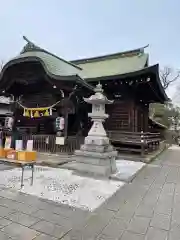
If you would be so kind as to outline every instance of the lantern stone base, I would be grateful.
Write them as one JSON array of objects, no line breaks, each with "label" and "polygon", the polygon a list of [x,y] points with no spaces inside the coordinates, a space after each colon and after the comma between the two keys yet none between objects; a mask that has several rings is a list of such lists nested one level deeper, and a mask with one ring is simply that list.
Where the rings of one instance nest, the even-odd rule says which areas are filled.
[{"label": "lantern stone base", "polygon": [[75,173],[79,175],[84,174],[88,176],[99,177],[111,178],[110,177],[114,174],[111,174],[112,171],[110,166],[101,166],[90,164],[89,164],[82,162],[74,162],[66,164],[66,168],[73,170],[74,172]]},{"label": "lantern stone base", "polygon": [[[75,171],[87,173],[94,175],[100,175],[106,177],[108,177],[115,173],[116,173],[116,164],[115,160],[117,156],[117,151],[114,151],[113,147],[109,144],[109,140],[108,142],[106,137],[104,140],[106,141],[102,141],[102,137],[100,142],[100,138],[96,140],[94,137],[93,144],[91,140],[90,142],[89,135],[85,140],[85,144],[81,146],[80,150],[76,150],[74,154],[75,155],[73,158],[77,162],[73,163],[73,168]],[[90,144],[86,144],[87,141]]]}]

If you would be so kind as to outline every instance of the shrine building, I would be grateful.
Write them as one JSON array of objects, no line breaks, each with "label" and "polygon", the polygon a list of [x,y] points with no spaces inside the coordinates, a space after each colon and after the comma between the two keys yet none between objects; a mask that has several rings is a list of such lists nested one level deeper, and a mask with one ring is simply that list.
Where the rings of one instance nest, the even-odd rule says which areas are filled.
[{"label": "shrine building", "polygon": [[[165,103],[168,98],[162,86],[159,76],[159,64],[149,66],[149,54],[146,52],[147,46],[133,50],[112,54],[90,58],[67,61],[43,49],[24,37],[26,44],[18,56],[16,56],[4,65],[0,77],[0,91],[1,96],[11,99],[10,104],[14,123],[18,128],[21,134],[24,139],[34,139],[37,150],[43,151],[64,152],[72,152],[77,149],[91,126],[91,122],[88,117],[88,112],[91,112],[91,106],[84,102],[83,97],[89,97],[94,91],[94,87],[99,83],[101,84],[105,94],[109,100],[114,100],[113,104],[106,107],[106,113],[110,114],[105,124],[105,128],[112,142],[119,150],[141,152],[143,148],[148,152],[154,150],[158,146],[162,139],[160,133],[164,126],[160,125],[149,118],[149,107],[151,103]],[[64,123],[63,136],[65,140],[64,146],[55,146],[55,139],[58,130],[56,125],[58,117],[64,117]],[[141,143],[146,142],[143,147]]]}]

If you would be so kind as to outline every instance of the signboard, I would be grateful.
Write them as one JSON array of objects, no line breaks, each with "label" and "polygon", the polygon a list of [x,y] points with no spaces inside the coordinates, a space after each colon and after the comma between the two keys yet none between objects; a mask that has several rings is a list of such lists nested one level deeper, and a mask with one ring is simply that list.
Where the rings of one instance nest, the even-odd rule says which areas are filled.
[{"label": "signboard", "polygon": [[56,145],[64,145],[65,143],[65,138],[63,137],[56,137]]},{"label": "signboard", "polygon": [[15,147],[16,151],[22,151],[23,149],[23,141],[21,140],[16,140]]},{"label": "signboard", "polygon": [[45,140],[45,143],[48,144],[49,144],[49,138],[48,136]]},{"label": "signboard", "polygon": [[3,148],[7,149],[10,149],[11,147],[11,137],[6,137],[5,142],[5,147]]},{"label": "signboard", "polygon": [[33,152],[33,140],[28,140],[27,143],[26,150],[31,152],[32,150]]}]

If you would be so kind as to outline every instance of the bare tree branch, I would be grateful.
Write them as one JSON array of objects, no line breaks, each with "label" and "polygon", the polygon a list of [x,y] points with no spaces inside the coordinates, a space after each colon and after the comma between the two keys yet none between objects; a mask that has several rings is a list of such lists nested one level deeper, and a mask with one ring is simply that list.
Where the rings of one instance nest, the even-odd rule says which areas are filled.
[{"label": "bare tree branch", "polygon": [[180,77],[180,71],[178,71],[180,70],[176,71],[173,69],[169,67],[163,67],[165,68],[161,70],[160,73],[160,78],[164,89],[166,90],[173,82],[177,81]]}]

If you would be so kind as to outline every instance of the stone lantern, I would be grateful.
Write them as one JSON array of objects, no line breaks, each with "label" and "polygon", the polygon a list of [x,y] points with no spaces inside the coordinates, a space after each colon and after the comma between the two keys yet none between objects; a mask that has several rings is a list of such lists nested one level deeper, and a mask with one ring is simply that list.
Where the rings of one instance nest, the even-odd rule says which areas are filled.
[{"label": "stone lantern", "polygon": [[92,104],[92,113],[89,113],[88,116],[91,117],[93,123],[91,128],[88,134],[88,137],[85,138],[85,144],[90,144],[103,145],[109,144],[109,139],[104,128],[103,123],[108,117],[108,114],[105,113],[105,104],[111,104],[114,102],[109,100],[103,94],[103,90],[101,85],[99,84],[98,84],[95,89],[95,94],[93,95],[89,98],[84,98],[84,101],[90,104]]},{"label": "stone lantern", "polygon": [[116,164],[115,159],[117,155],[117,151],[115,151],[110,143],[103,125],[103,122],[108,118],[108,114],[105,113],[105,104],[113,104],[113,101],[109,101],[105,95],[104,97],[102,86],[101,84],[98,84],[95,89],[95,94],[88,98],[84,98],[84,101],[92,105],[92,113],[87,114],[91,117],[93,123],[88,135],[85,139],[84,143],[79,150],[75,150],[75,158],[76,162],[73,169],[80,171],[89,173],[95,175],[101,175],[109,177],[116,172]]}]

